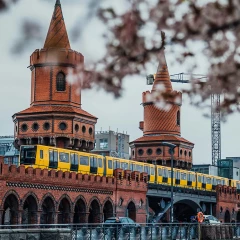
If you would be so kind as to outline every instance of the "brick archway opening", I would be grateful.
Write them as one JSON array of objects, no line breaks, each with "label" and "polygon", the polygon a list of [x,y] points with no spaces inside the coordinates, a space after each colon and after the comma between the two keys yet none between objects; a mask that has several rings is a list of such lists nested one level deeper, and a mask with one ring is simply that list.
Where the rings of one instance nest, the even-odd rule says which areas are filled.
[{"label": "brick archway opening", "polygon": [[86,206],[83,200],[81,199],[79,199],[76,204],[75,206],[74,213],[74,217],[73,222],[76,223],[86,223]]},{"label": "brick archway opening", "polygon": [[227,209],[224,216],[224,222],[226,223],[230,223],[230,213]]},{"label": "brick archway opening", "polygon": [[104,204],[103,213],[104,218],[103,221],[104,221],[109,218],[112,217],[113,217],[113,208],[112,204],[109,200]]},{"label": "brick archway opening", "polygon": [[240,223],[240,211],[237,212],[236,221],[238,223]]},{"label": "brick archway opening", "polygon": [[58,222],[59,224],[63,224],[70,223],[70,215],[71,211],[70,204],[67,198],[63,198],[60,203],[59,205],[58,212],[59,210],[58,217]]},{"label": "brick archway opening", "polygon": [[100,223],[101,221],[100,215],[101,217],[100,211],[100,207],[98,202],[96,201],[98,200],[93,200],[90,206],[89,211],[88,223]]},{"label": "brick archway opening", "polygon": [[2,225],[13,225],[18,224],[18,216],[19,206],[18,201],[15,195],[14,194],[10,194],[6,199],[4,203],[4,206],[2,220]]},{"label": "brick archway opening", "polygon": [[31,196],[28,196],[23,205],[22,220],[22,224],[36,224],[37,222],[37,209],[38,211],[37,203],[34,197],[30,195]]},{"label": "brick archway opening", "polygon": [[134,221],[136,221],[136,208],[134,203],[132,202],[131,201],[128,205],[127,210],[127,216],[133,220]]},{"label": "brick archway opening", "polygon": [[53,200],[49,197],[47,197],[44,201],[42,205],[42,209],[41,220],[40,219],[41,224],[54,224],[54,219],[55,211],[54,204]]}]

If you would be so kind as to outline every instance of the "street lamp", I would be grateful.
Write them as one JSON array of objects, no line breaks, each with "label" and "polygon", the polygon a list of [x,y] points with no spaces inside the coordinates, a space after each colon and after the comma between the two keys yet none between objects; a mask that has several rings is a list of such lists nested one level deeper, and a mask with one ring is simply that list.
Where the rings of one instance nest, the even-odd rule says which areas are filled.
[{"label": "street lamp", "polygon": [[177,145],[170,143],[166,142],[162,142],[161,145],[166,146],[168,146],[170,150],[171,156],[171,201],[170,216],[170,222],[173,223],[173,155],[174,149]]}]

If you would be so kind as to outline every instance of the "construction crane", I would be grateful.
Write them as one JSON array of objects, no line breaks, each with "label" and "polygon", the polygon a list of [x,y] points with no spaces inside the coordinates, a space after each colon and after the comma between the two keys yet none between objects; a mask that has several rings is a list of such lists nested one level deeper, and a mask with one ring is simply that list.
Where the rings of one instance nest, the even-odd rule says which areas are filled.
[{"label": "construction crane", "polygon": [[[220,103],[220,94],[213,94],[215,93],[211,94],[211,130],[212,150],[212,165],[217,166],[217,161],[222,158],[221,157],[221,120],[220,107],[219,109]],[[208,78],[204,75],[198,74],[179,73],[177,74],[170,75],[170,78],[171,82],[182,83],[189,83],[191,78],[199,79],[204,79]],[[151,74],[147,76],[147,85],[152,85],[154,81],[154,76]]]}]

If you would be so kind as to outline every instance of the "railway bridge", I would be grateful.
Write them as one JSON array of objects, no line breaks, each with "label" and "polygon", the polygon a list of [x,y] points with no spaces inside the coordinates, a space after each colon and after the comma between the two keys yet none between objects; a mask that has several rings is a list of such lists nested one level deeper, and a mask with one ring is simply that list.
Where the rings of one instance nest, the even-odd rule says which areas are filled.
[{"label": "railway bridge", "polygon": [[[180,221],[189,221],[190,217],[195,214],[199,211],[203,211],[206,214],[212,215],[216,215],[216,192],[212,191],[205,191],[188,188],[177,187],[173,186],[173,193],[174,215],[174,219]],[[159,218],[163,218],[163,221],[169,221],[169,212],[171,197],[171,187],[167,185],[151,184],[151,182],[148,186],[147,197],[149,206]]]},{"label": "railway bridge", "polygon": [[[115,169],[113,177],[90,175],[72,172],[66,172],[44,169],[33,169],[32,167],[18,166],[4,164],[3,158],[0,157],[0,224],[46,224],[50,223],[54,224],[61,223],[99,223],[112,216],[127,216],[138,222],[144,223],[150,221],[153,214],[163,221],[169,221],[170,195],[170,186],[146,183],[147,173],[132,172],[129,170]],[[174,216],[177,221],[189,221],[189,216],[196,214],[197,210],[202,210],[206,214],[212,214],[216,216],[224,222],[229,222],[233,219],[240,222],[240,215],[238,208],[240,201],[235,188],[224,186],[217,186],[216,192],[200,191],[185,188],[174,187]]]}]

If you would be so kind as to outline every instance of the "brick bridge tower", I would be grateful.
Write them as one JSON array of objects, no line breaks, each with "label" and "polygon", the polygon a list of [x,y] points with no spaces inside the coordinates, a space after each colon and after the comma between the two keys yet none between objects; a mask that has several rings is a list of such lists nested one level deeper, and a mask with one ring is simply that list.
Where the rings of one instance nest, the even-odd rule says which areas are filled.
[{"label": "brick bridge tower", "polygon": [[71,49],[62,12],[60,0],[57,0],[55,6],[52,18],[43,49],[38,49],[34,51],[30,58],[31,82],[31,102],[30,107],[13,115],[13,119],[15,126],[15,144],[17,148],[24,144],[39,144],[48,145],[65,148],[71,148],[80,150],[89,151],[94,148],[94,127],[98,119],[81,108],[81,91],[78,83],[71,83],[67,81],[67,75],[69,71],[74,72],[77,65],[84,63],[84,58],[82,54]]},{"label": "brick bridge tower", "polygon": [[[178,146],[174,149],[174,167],[190,169],[192,165],[192,151],[194,144],[181,137],[180,124],[180,118],[182,99],[182,93],[173,90],[165,57],[164,50],[160,51],[160,62],[157,71],[152,89],[152,91],[143,92],[142,97],[142,104],[144,108],[144,121],[141,121],[139,127],[143,132],[143,136],[135,140],[130,143],[132,160],[143,161],[155,163],[161,165],[165,165],[170,166],[171,155],[168,146],[161,145],[162,142],[169,142]],[[173,95],[181,100],[177,103],[170,99],[165,101],[171,106],[168,111],[156,107],[154,103],[149,100],[149,95],[157,94],[156,93],[158,89],[162,88],[164,85],[165,94]]]}]

